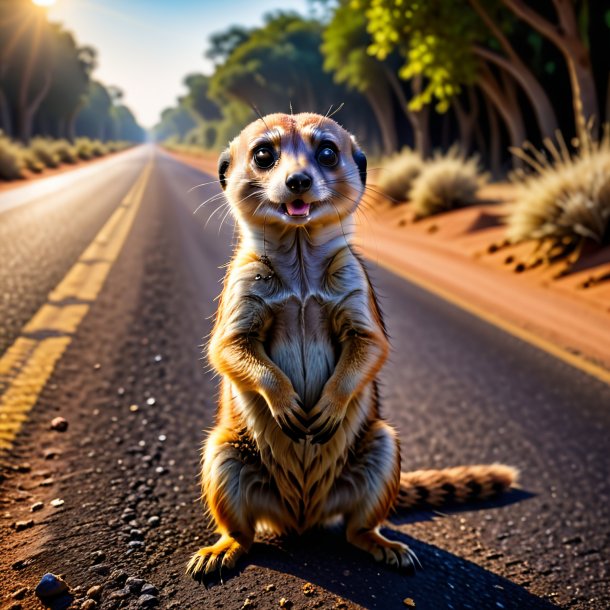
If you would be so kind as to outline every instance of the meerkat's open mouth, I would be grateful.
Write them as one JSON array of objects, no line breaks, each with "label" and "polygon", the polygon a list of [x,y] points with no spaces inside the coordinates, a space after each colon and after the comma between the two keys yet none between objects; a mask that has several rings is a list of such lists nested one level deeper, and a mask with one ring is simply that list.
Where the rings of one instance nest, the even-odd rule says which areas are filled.
[{"label": "meerkat's open mouth", "polygon": [[287,215],[297,217],[305,217],[309,215],[310,207],[310,203],[307,203],[300,199],[296,199],[282,204],[282,208]]}]

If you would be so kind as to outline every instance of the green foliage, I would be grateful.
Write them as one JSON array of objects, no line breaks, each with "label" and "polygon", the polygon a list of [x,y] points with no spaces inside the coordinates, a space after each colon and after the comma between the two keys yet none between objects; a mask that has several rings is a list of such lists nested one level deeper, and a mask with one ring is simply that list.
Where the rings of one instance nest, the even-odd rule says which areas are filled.
[{"label": "green foliage", "polygon": [[367,49],[371,43],[371,38],[367,31],[367,20],[363,11],[353,10],[349,2],[343,2],[337,8],[323,34],[323,42],[321,49],[325,59],[324,64],[324,69],[333,72],[336,82],[346,84],[349,88],[364,91],[373,87],[380,77],[381,67],[379,61],[373,58]]},{"label": "green foliage", "polygon": [[22,149],[17,144],[13,142],[7,137],[0,132],[0,179],[7,180],[12,180],[22,178],[26,165]]},{"label": "green foliage", "polygon": [[420,93],[412,98],[410,104],[411,110],[419,110],[436,99],[437,112],[447,112],[452,98],[461,91],[462,86],[473,83],[476,75],[477,61],[472,52],[472,45],[486,34],[479,18],[470,7],[461,2],[438,0],[425,1],[421,0],[353,0],[351,4],[352,9],[364,12],[368,21],[368,28],[373,40],[368,52],[383,62],[395,49],[405,60],[399,72],[400,77],[407,80],[423,76],[425,84]]}]

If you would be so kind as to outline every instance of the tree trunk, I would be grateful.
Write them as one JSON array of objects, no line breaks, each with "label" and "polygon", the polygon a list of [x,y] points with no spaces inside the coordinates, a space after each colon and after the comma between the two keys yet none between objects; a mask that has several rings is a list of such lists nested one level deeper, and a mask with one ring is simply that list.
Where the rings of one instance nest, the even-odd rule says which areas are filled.
[{"label": "tree trunk", "polygon": [[43,81],[38,92],[31,101],[27,101],[27,95],[23,106],[18,109],[18,117],[17,130],[19,139],[25,144],[28,144],[32,136],[32,132],[33,122],[35,114],[47,93],[51,84],[51,74],[48,70],[43,79]]},{"label": "tree trunk", "polygon": [[[479,83],[481,88],[495,106],[507,127],[509,134],[511,145],[515,147],[521,147],[526,139],[526,132],[522,116],[518,106],[511,103],[508,98],[511,97],[507,91],[502,89],[491,72],[488,69],[483,72]],[[520,161],[516,159],[515,164],[520,166]]]},{"label": "tree trunk", "polygon": [[460,134],[460,147],[465,156],[470,152],[476,120],[478,116],[478,104],[471,88],[469,88],[469,95],[470,107],[468,111],[463,107],[458,97],[453,98],[452,104],[456,117]]},{"label": "tree trunk", "polygon": [[554,109],[546,92],[536,77],[526,65],[514,49],[511,44],[498,25],[490,16],[481,5],[478,0],[468,0],[472,7],[479,15],[505,52],[506,58],[486,48],[480,47],[475,47],[475,53],[485,61],[490,61],[511,74],[523,88],[534,110],[542,137],[553,136],[558,127],[558,123]]},{"label": "tree trunk", "polygon": [[521,0],[502,0],[505,5],[517,16],[555,44],[564,56],[567,66],[571,83],[575,123],[578,136],[583,141],[587,141],[589,136],[587,128],[588,120],[599,120],[599,112],[591,62],[589,51],[580,37],[572,0],[553,0],[559,19],[559,26],[551,23]]},{"label": "tree trunk", "polygon": [[10,137],[13,135],[12,123],[11,114],[8,102],[6,95],[0,87],[0,130],[6,135]]},{"label": "tree trunk", "polygon": [[393,119],[391,103],[389,96],[379,96],[377,91],[373,91],[369,89],[365,92],[365,96],[375,116],[381,132],[383,149],[385,154],[390,154],[396,151],[398,147],[397,140],[397,136]]},{"label": "tree trunk", "polygon": [[484,95],[485,104],[486,108],[490,132],[489,153],[491,171],[494,178],[498,178],[502,175],[501,168],[501,135],[500,128],[497,117],[496,111],[488,96]]},{"label": "tree trunk", "polygon": [[[426,107],[419,111],[413,111],[409,109],[409,105],[400,81],[396,75],[387,65],[383,64],[384,70],[391,87],[398,99],[400,106],[411,125],[413,130],[414,148],[425,159],[430,153],[430,146],[428,128],[429,109]],[[413,88],[421,88],[421,80],[419,77],[413,80]]]}]

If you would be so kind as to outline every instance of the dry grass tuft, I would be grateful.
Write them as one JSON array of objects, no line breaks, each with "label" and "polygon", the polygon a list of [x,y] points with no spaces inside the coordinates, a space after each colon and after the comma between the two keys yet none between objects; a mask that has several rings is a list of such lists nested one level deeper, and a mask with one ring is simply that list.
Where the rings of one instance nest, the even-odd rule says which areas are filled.
[{"label": "dry grass tuft", "polygon": [[29,149],[38,160],[45,166],[49,168],[58,168],[61,162],[59,155],[56,153],[53,141],[42,137],[36,137],[31,140]]},{"label": "dry grass tuft", "polygon": [[410,149],[406,148],[401,151],[389,157],[384,158],[381,163],[382,171],[379,172],[379,179],[377,185],[382,191],[396,203],[400,203],[409,199],[413,182],[421,172],[424,164],[422,157],[417,153]]},{"label": "dry grass tuft", "polygon": [[68,141],[64,139],[60,139],[53,142],[53,148],[55,153],[58,157],[61,163],[66,164],[75,164],[78,160],[78,156],[76,148]]},{"label": "dry grass tuft", "polygon": [[436,152],[433,159],[425,164],[419,176],[415,179],[411,192],[411,198],[415,219],[421,219],[435,214],[475,204],[478,190],[487,182],[488,176],[480,171],[478,157],[465,158],[456,147],[452,147],[445,156]]},{"label": "dry grass tuft", "polygon": [[569,256],[568,264],[576,261],[586,241],[601,245],[610,244],[610,125],[606,124],[602,138],[598,140],[591,138],[577,146],[573,152],[569,151],[559,133],[557,146],[549,139],[545,140],[546,152],[539,152],[530,143],[512,152],[527,162],[534,172],[528,174],[522,171],[514,173],[513,180],[517,185],[517,204],[508,219],[507,238],[514,243],[531,240],[537,241],[536,258],[529,265],[548,263]]},{"label": "dry grass tuft", "polygon": [[0,179],[9,180],[24,178],[23,172],[26,167],[26,163],[24,157],[22,148],[16,143],[11,140],[0,132]]}]

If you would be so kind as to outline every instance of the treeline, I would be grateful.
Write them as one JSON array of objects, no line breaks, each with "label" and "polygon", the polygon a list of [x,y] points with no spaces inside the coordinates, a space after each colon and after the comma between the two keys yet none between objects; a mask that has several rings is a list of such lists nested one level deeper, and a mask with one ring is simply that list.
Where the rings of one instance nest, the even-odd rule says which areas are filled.
[{"label": "treeline", "polygon": [[337,118],[365,142],[368,149],[385,155],[408,145],[428,157],[435,147],[446,148],[456,140],[464,154],[477,150],[496,172],[510,161],[509,146],[521,146],[527,139],[537,145],[560,130],[569,142],[574,136],[582,140],[590,129],[595,133],[603,121],[610,120],[610,55],[607,42],[610,38],[610,6],[602,0],[542,0],[533,4],[518,0],[417,1],[401,0],[317,0],[311,3],[316,9],[316,18],[283,12],[268,15],[262,27],[248,29],[234,26],[211,37],[206,54],[216,65],[211,75],[193,74],[184,79],[188,92],[173,108],[165,110],[155,131],[157,140],[171,139],[208,148],[220,148],[253,117],[252,104],[263,113],[292,110],[326,112],[331,105],[346,104]]},{"label": "treeline", "polygon": [[145,139],[145,132],[138,124],[130,109],[121,103],[122,92],[115,87],[108,87],[92,78],[96,63],[96,51],[92,47],[79,45],[72,34],[58,24],[49,22],[44,11],[35,6],[30,0],[0,0],[0,129],[4,134],[25,144],[29,143],[32,137],[39,136],[74,141],[78,136],[103,141],[123,140],[136,142]]}]

